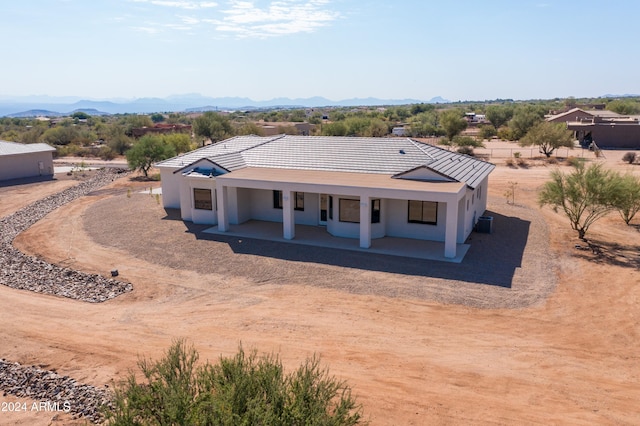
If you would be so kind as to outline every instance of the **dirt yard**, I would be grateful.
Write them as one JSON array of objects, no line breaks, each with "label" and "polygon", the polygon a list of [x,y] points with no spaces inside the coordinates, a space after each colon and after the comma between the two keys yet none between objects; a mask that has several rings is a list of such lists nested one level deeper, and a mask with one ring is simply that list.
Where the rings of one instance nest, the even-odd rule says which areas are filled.
[{"label": "dirt yard", "polygon": [[[265,352],[279,352],[286,365],[293,367],[316,352],[335,375],[348,381],[363,405],[366,417],[375,425],[491,424],[640,424],[640,355],[637,350],[640,333],[640,253],[638,217],[629,228],[614,214],[595,224],[587,236],[602,248],[602,254],[574,249],[580,242],[562,215],[536,205],[537,190],[554,167],[533,159],[527,169],[506,167],[503,160],[493,159],[498,166],[490,178],[490,213],[496,218],[493,235],[473,234],[469,253],[462,265],[372,256],[346,252],[337,255],[324,249],[202,235],[201,228],[175,219],[175,212],[162,210],[153,196],[136,192],[149,184],[124,180],[55,211],[17,238],[15,245],[22,251],[85,271],[106,274],[115,267],[134,285],[134,291],[103,304],[91,304],[0,287],[0,325],[3,331],[0,357],[57,371],[85,383],[102,386],[125,376],[140,356],[159,358],[174,338],[187,337],[207,360],[234,353],[239,344]],[[34,200],[49,193],[51,186],[39,185],[21,188],[0,188],[0,209],[3,216],[25,204],[15,198]],[[51,424],[53,413],[0,413],[0,424]],[[619,161],[624,152],[606,152],[607,166],[640,174],[640,166],[630,166]],[[516,181],[515,205],[507,205],[504,192]],[[70,421],[62,414],[57,421]]]}]

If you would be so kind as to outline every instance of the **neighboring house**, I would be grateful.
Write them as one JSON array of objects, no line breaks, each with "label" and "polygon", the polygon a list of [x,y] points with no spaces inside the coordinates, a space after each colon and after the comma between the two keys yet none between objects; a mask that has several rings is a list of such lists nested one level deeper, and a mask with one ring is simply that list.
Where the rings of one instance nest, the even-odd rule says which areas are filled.
[{"label": "neighboring house", "polygon": [[462,245],[472,231],[478,219],[486,210],[488,190],[488,177],[495,166],[485,161],[406,138],[309,137],[281,135],[273,137],[252,136],[234,137],[158,163],[161,174],[164,207],[180,209],[182,219],[196,223],[217,225],[220,232],[227,232],[231,226],[252,220],[282,222],[284,239],[295,239],[295,224],[325,227],[327,232],[334,236],[359,239],[360,247],[369,249],[372,239],[388,236],[444,242],[444,257],[456,258],[457,243]]},{"label": "neighboring house", "polygon": [[392,128],[392,135],[402,137],[406,135],[406,129],[403,124],[402,126],[396,126]]},{"label": "neighboring house", "polygon": [[131,129],[131,137],[139,138],[147,134],[161,134],[182,133],[191,134],[192,126],[184,124],[156,124],[150,127],[135,128]]},{"label": "neighboring house", "polygon": [[14,179],[42,176],[52,176],[54,172],[53,165],[53,153],[56,149],[44,143],[25,144],[5,141],[0,141],[0,181]]},{"label": "neighboring house", "polygon": [[309,136],[316,126],[313,124],[306,122],[268,122],[260,121],[255,124],[261,129],[264,136],[274,136],[282,134],[284,128],[288,128],[295,127],[299,135],[305,136]]},{"label": "neighboring house", "polygon": [[624,116],[614,112],[606,110],[598,110],[586,111],[579,108],[575,108],[566,112],[546,118],[546,121],[557,123],[565,123],[568,129],[573,131],[576,138],[583,147],[589,147],[593,141],[599,148],[622,149],[640,149],[640,123],[637,116]]}]

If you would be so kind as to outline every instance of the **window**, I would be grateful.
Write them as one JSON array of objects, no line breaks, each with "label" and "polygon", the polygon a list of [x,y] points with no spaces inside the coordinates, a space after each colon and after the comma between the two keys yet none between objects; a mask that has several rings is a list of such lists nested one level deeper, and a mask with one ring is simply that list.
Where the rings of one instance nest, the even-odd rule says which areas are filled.
[{"label": "window", "polygon": [[212,198],[212,194],[210,189],[203,189],[193,188],[194,202],[194,208],[202,210],[213,210]]},{"label": "window", "polygon": [[360,223],[360,203],[359,199],[339,199],[339,220],[343,222]]},{"label": "window", "polygon": [[[294,210],[304,211],[304,192],[294,192]],[[283,195],[282,191],[278,190],[273,190],[273,208],[278,209],[283,209]]]},{"label": "window", "polygon": [[371,201],[371,223],[380,223],[380,210],[381,200],[379,199],[374,199],[372,200]]},{"label": "window", "polygon": [[437,224],[437,214],[438,204],[437,202],[408,200],[408,222],[413,223],[431,224],[433,225]]}]

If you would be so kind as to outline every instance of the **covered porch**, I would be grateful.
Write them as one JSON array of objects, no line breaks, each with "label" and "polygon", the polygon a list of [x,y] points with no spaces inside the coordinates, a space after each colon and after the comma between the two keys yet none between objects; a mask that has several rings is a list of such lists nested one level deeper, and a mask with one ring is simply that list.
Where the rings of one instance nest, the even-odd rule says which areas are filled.
[{"label": "covered porch", "polygon": [[251,220],[242,224],[229,226],[227,231],[220,231],[217,225],[202,231],[206,233],[236,237],[240,239],[245,238],[290,243],[311,246],[396,256],[426,260],[444,261],[454,263],[461,263],[470,247],[468,244],[456,244],[456,252],[455,257],[448,257],[444,256],[445,243],[441,242],[394,237],[385,237],[371,240],[371,246],[367,248],[361,248],[359,239],[337,237],[330,235],[323,226],[296,225],[295,239],[288,239],[283,236],[283,223],[254,220]]}]

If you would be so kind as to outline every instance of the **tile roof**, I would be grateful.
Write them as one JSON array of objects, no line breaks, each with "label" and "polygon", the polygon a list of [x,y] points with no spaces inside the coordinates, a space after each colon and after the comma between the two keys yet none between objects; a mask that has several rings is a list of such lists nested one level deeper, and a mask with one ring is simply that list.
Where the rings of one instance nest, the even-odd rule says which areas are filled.
[{"label": "tile roof", "polygon": [[52,152],[56,149],[45,143],[24,144],[0,140],[0,156],[9,155],[14,155],[31,153],[40,152]]},{"label": "tile roof", "polygon": [[[202,158],[206,158],[231,171],[249,167],[342,172],[395,175],[420,167],[425,167],[445,176],[474,188],[495,168],[493,164],[471,157],[407,138],[370,138],[350,137],[294,136],[287,135],[269,138],[250,136],[229,139],[218,143],[157,164],[160,167],[177,167],[190,164]],[[407,177],[396,176],[402,179],[410,179]]]}]

